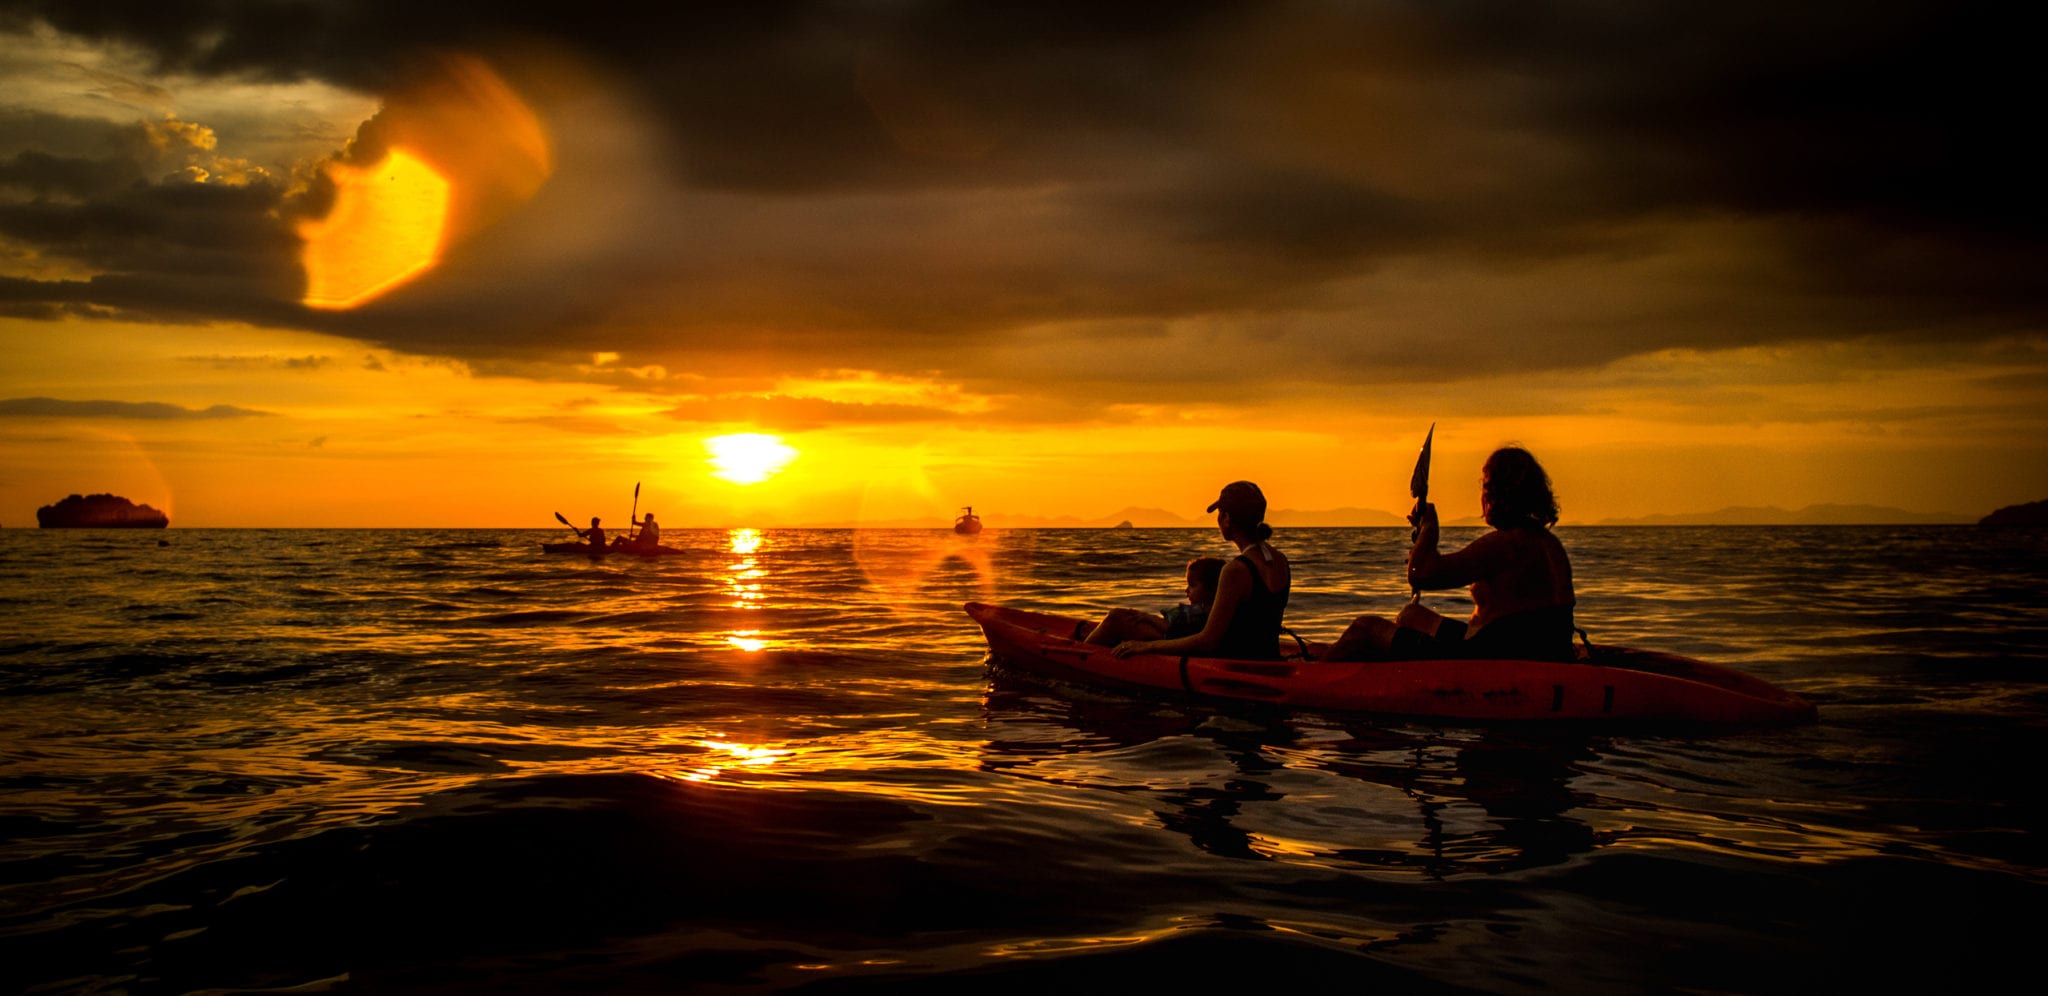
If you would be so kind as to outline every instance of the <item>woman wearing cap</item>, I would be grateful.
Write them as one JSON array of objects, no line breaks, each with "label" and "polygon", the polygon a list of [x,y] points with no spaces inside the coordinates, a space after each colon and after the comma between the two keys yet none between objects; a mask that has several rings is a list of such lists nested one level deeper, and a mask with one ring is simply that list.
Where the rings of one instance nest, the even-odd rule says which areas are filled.
[{"label": "woman wearing cap", "polygon": [[1451,621],[1413,601],[1392,620],[1369,616],[1357,618],[1322,658],[1327,661],[1390,659],[1508,659],[1571,660],[1575,596],[1569,557],[1551,529],[1558,519],[1558,507],[1547,474],[1527,450],[1511,446],[1495,450],[1482,470],[1482,515],[1495,529],[1453,554],[1438,553],[1439,527],[1435,506],[1418,501],[1416,539],[1408,559],[1408,579],[1413,590],[1438,590],[1469,586],[1475,609],[1469,622]]},{"label": "woman wearing cap", "polygon": [[1172,639],[1124,641],[1111,650],[1118,658],[1138,654],[1162,654],[1243,659],[1277,659],[1282,618],[1291,588],[1291,574],[1287,558],[1269,542],[1273,529],[1263,521],[1267,503],[1257,486],[1246,480],[1226,485],[1208,511],[1217,512],[1217,525],[1224,539],[1236,545],[1240,554],[1224,565],[1206,621],[1200,632]]}]

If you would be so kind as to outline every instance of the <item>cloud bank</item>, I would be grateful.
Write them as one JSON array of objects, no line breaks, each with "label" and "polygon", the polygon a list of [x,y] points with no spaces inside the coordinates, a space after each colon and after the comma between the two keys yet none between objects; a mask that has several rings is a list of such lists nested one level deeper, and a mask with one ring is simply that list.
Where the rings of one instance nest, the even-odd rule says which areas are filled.
[{"label": "cloud bank", "polygon": [[[552,176],[527,200],[477,208],[489,226],[416,283],[360,311],[320,315],[300,307],[292,221],[324,206],[318,183],[223,147],[205,123],[162,118],[126,124],[30,106],[0,107],[0,235],[21,261],[0,274],[0,315],[242,321],[343,333],[401,351],[569,371],[592,352],[618,353],[626,365],[744,381],[804,370],[940,371],[980,390],[1082,391],[1112,381],[1139,398],[1196,399],[1227,383],[1254,392],[1594,366],[1634,354],[1862,337],[1989,342],[2042,331],[2048,211],[2027,147],[2042,79],[2029,34],[1989,7],[1930,2],[1638,6],[1583,3],[769,3],[677,6],[635,18],[597,16],[555,4],[345,2],[258,5],[51,2],[0,2],[0,30],[128,51],[142,70],[103,83],[145,92],[162,78],[282,85],[312,80],[383,97],[384,111],[333,157],[359,157],[432,119],[443,52],[473,53],[532,103],[552,138]],[[769,398],[761,406],[794,425],[820,419],[947,416]]]}]

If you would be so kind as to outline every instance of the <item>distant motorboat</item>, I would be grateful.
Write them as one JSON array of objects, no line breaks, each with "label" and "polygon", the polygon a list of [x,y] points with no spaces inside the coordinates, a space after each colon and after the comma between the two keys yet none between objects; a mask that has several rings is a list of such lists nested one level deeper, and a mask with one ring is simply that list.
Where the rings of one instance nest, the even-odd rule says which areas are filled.
[{"label": "distant motorboat", "polygon": [[983,528],[982,522],[973,512],[972,506],[963,507],[963,514],[957,518],[953,526],[953,531],[957,534],[967,535],[978,534]]}]

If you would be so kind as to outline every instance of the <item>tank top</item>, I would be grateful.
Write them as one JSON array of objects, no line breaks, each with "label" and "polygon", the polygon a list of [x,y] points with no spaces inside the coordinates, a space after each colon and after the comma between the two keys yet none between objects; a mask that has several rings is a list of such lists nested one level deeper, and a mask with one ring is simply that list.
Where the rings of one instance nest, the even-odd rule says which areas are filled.
[{"label": "tank top", "polygon": [[1234,560],[1243,561],[1251,576],[1252,587],[1234,613],[1216,652],[1219,657],[1235,659],[1268,660],[1278,658],[1283,615],[1288,598],[1287,594],[1274,592],[1269,588],[1247,554],[1240,553]]}]

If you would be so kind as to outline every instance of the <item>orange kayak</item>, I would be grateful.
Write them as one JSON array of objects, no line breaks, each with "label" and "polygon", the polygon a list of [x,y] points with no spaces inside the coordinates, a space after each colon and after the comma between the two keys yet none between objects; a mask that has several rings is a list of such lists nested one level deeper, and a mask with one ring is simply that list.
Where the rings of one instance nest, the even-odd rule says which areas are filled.
[{"label": "orange kayak", "polygon": [[1105,686],[1264,702],[1288,707],[1375,713],[1469,721],[1610,721],[1721,724],[1789,724],[1815,721],[1818,712],[1808,700],[1741,672],[1678,655],[1618,647],[1598,647],[1588,659],[1572,662],[1513,660],[1443,660],[1322,663],[1311,659],[1324,648],[1309,643],[1309,660],[1291,640],[1280,649],[1292,659],[1258,661],[1147,655],[1116,658],[1106,648],[1079,642],[1074,635],[1088,620],[969,602],[964,609],[984,630],[992,656],[1004,664],[1044,676]]}]

